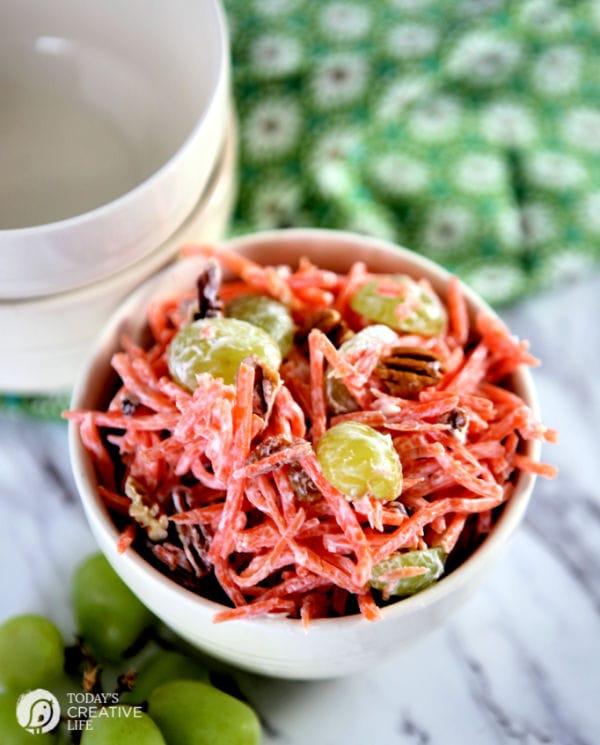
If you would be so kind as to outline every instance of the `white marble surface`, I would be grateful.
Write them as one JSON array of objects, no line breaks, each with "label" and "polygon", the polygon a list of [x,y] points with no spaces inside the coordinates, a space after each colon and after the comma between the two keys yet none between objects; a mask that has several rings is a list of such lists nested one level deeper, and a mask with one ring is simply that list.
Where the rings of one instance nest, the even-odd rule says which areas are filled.
[{"label": "white marble surface", "polygon": [[[545,447],[545,458],[561,467],[560,477],[552,482],[539,481],[524,524],[483,588],[445,626],[406,652],[394,655],[370,672],[340,680],[316,683],[293,683],[246,677],[242,686],[263,717],[266,745],[475,745],[594,745],[600,742],[600,281],[599,275],[528,301],[504,314],[516,333],[531,340],[533,351],[545,361],[536,374],[545,423],[561,430],[560,444]],[[79,558],[94,549],[70,476],[64,425],[0,419],[0,620],[17,612],[38,611],[51,616],[67,634],[73,631],[68,596],[71,570]]]}]

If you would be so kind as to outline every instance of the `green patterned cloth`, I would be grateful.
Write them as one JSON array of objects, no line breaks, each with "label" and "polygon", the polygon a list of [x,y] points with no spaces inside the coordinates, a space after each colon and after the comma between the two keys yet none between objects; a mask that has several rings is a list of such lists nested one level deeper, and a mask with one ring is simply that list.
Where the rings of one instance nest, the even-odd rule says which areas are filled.
[{"label": "green patterned cloth", "polygon": [[559,279],[589,272],[600,251],[600,2],[555,2],[548,0],[390,0],[225,0],[231,27],[235,93],[241,126],[241,190],[235,225],[236,232],[280,226],[311,225],[354,230],[394,240],[448,266],[494,304],[503,304]]},{"label": "green patterned cloth", "polygon": [[55,420],[61,418],[61,412],[67,409],[69,405],[69,395],[63,394],[64,395],[34,396],[0,395],[0,413],[3,418],[21,418],[25,416],[41,420]]},{"label": "green patterned cloth", "polygon": [[[354,230],[396,241],[447,265],[494,304],[502,304],[561,279],[588,273],[600,253],[600,1],[492,0],[225,0],[231,31],[235,99],[240,121],[240,196],[234,224],[235,233],[275,227],[309,225]],[[0,398],[0,410],[43,417],[56,416],[65,405],[64,398]]]}]

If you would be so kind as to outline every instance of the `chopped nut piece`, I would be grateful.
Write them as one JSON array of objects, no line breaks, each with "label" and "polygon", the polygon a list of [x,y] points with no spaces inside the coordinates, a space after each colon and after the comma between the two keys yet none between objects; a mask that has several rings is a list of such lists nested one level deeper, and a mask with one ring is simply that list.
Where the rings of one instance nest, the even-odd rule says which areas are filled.
[{"label": "chopped nut piece", "polygon": [[442,360],[434,353],[429,350],[408,346],[404,347],[399,346],[394,348],[388,356],[381,358],[375,372],[391,394],[402,397],[409,397],[416,396],[424,388],[438,384],[442,378],[444,371]]},{"label": "chopped nut piece", "polygon": [[149,538],[153,541],[158,541],[163,540],[167,537],[168,519],[166,515],[159,515],[159,507],[157,503],[149,507],[144,501],[144,497],[143,488],[133,477],[129,476],[125,483],[125,493],[131,501],[129,508],[129,514],[139,525],[145,529]]}]

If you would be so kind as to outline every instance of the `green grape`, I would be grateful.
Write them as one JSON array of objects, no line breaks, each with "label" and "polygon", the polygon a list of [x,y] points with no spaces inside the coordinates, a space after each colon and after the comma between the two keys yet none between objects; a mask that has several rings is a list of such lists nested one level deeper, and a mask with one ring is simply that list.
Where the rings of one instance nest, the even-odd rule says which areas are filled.
[{"label": "green grape", "polygon": [[[367,348],[382,344],[393,344],[398,338],[395,332],[387,326],[380,324],[375,324],[364,328],[342,344],[337,351],[343,356],[347,356],[352,353]],[[332,369],[328,369],[325,378],[325,393],[329,409],[335,413],[340,413],[356,411],[359,407],[353,396],[340,378],[335,376]]]},{"label": "green grape", "polygon": [[87,723],[88,729],[84,730],[80,745],[167,745],[162,733],[152,718],[138,708],[130,706],[116,705],[101,709],[90,718]]},{"label": "green grape", "polygon": [[281,362],[281,353],[276,341],[262,329],[252,324],[233,318],[213,318],[197,320],[181,328],[172,340],[169,351],[169,369],[172,376],[179,384],[192,391],[197,387],[196,376],[201,373],[208,373],[221,378],[228,384],[234,383],[237,370],[244,357],[253,355],[272,369],[277,370]]},{"label": "green grape", "polygon": [[205,683],[194,681],[180,681],[168,682],[154,690],[149,699],[149,714],[157,723],[169,745],[241,745],[258,745],[261,738],[260,726],[257,716],[248,705],[229,695]]},{"label": "green grape", "polygon": [[327,480],[341,492],[351,499],[359,499],[367,495],[383,500],[393,500],[400,494],[402,487],[402,466],[390,436],[382,434],[369,426],[358,422],[346,421],[332,427],[325,432],[317,444],[316,451],[318,461]]},{"label": "green grape", "polygon": [[36,615],[21,615],[9,619],[0,626],[0,683],[9,688],[23,690],[42,686],[62,673],[64,662],[64,642],[58,629],[49,619]]},{"label": "green grape", "polygon": [[245,321],[263,329],[276,341],[280,348],[282,356],[286,355],[291,347],[295,330],[294,323],[287,308],[282,303],[263,295],[244,294],[232,299],[226,306],[226,316]]},{"label": "green grape", "polygon": [[78,631],[94,653],[103,659],[115,661],[128,649],[153,622],[153,615],[129,589],[117,575],[103,555],[97,554],[89,557],[78,566],[73,579],[73,601]]},{"label": "green grape", "polygon": [[48,745],[56,742],[56,733],[51,733],[36,735],[31,734],[18,723],[16,715],[16,707],[19,694],[13,691],[0,692],[0,742],[4,745]]},{"label": "green grape", "polygon": [[[375,565],[369,582],[372,587],[381,590],[388,596],[395,596],[402,597],[414,594],[426,588],[438,579],[444,572],[446,553],[440,548],[430,548],[432,549],[410,551],[405,553],[396,553]],[[381,577],[388,573],[404,567],[423,567],[427,569],[426,573],[410,577],[401,578],[396,580],[386,581]]]},{"label": "green grape", "polygon": [[[446,322],[445,311],[437,296],[406,275],[395,275],[370,281],[359,288],[350,299],[350,306],[355,312],[372,321],[383,323],[392,328],[405,332],[433,336],[443,333]],[[402,314],[397,315],[397,309],[403,302],[408,301],[412,304],[414,299],[414,306],[406,315]]]},{"label": "green grape", "polygon": [[159,650],[143,662],[138,672],[133,690],[121,696],[121,702],[126,703],[140,703],[147,700],[154,689],[161,685],[170,681],[186,679],[208,681],[208,671],[202,664],[191,658],[176,652]]}]

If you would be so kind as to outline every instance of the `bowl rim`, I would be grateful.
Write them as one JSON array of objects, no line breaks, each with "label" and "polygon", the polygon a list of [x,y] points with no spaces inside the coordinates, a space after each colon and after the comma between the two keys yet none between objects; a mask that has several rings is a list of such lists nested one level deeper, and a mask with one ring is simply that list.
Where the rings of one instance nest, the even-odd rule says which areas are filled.
[{"label": "bowl rim", "polygon": [[[235,118],[231,115],[223,149],[205,190],[188,217],[172,236],[149,254],[121,272],[75,290],[23,300],[0,301],[0,326],[7,329],[3,339],[6,351],[4,365],[0,367],[0,391],[18,395],[69,394],[76,380],[79,368],[96,336],[112,313],[140,284],[174,261],[184,241],[203,238],[212,240],[221,239],[226,231],[236,194],[235,160],[237,147]],[[66,315],[77,319],[65,325]]]},{"label": "bowl rim", "polygon": [[113,210],[125,208],[139,197],[143,192],[151,190],[167,173],[177,167],[178,162],[185,159],[187,152],[193,148],[195,139],[204,125],[210,111],[217,105],[222,87],[228,85],[230,65],[229,51],[229,36],[225,13],[220,0],[203,0],[211,5],[216,21],[214,36],[218,39],[219,51],[217,74],[212,80],[207,102],[189,133],[167,160],[147,177],[130,189],[109,201],[78,214],[66,218],[24,227],[0,229],[0,239],[5,240],[16,238],[25,238],[43,232],[48,235],[79,226],[100,218]]},{"label": "bowl rim", "polygon": [[[194,204],[190,213],[176,230],[158,246],[133,263],[102,278],[58,293],[46,293],[40,296],[0,298],[0,310],[9,309],[18,311],[24,309],[39,311],[50,309],[59,309],[67,302],[71,303],[92,300],[104,294],[109,286],[115,284],[126,285],[137,275],[142,274],[145,267],[157,264],[157,257],[164,257],[176,255],[181,244],[181,235],[187,232],[191,226],[201,222],[204,216],[222,196],[225,183],[229,187],[229,174],[234,164],[236,153],[237,126],[233,114],[230,114],[224,140],[213,168],[210,173],[205,187],[197,200]],[[168,270],[167,258],[157,268],[158,273]],[[145,281],[151,281],[157,274],[146,276]],[[134,287],[132,294],[138,290],[141,285]]]},{"label": "bowl rim", "polygon": [[[184,587],[155,567],[136,551],[127,551],[117,556],[116,547],[119,534],[106,507],[92,489],[96,480],[93,465],[81,442],[77,425],[72,419],[69,423],[69,451],[74,478],[91,528],[104,553],[103,543],[114,546],[113,560],[123,561],[150,581],[161,586],[161,591],[175,602],[184,603],[191,612],[195,610],[213,615],[230,607],[204,597]],[[520,471],[514,491],[506,503],[493,529],[478,547],[448,575],[424,590],[380,608],[381,622],[408,616],[437,602],[470,582],[514,534],[524,515],[536,480],[535,473]],[[446,284],[452,274],[438,264],[404,247],[379,238],[343,231],[318,228],[289,228],[254,232],[217,243],[233,251],[267,243],[274,246],[283,239],[299,243],[315,240],[341,242],[353,247],[368,246],[388,253],[392,251],[414,266],[416,271],[422,269],[437,276],[440,282]],[[192,258],[175,263],[139,286],[113,314],[97,339],[89,356],[82,368],[71,398],[70,409],[83,408],[88,378],[99,363],[109,358],[108,345],[119,327],[142,303],[147,304],[187,262],[197,260]],[[274,615],[235,619],[235,625],[246,624],[250,627],[273,628],[274,624],[290,633],[297,633],[301,639],[306,633],[301,620]],[[534,413],[539,416],[538,400],[533,378],[528,368],[522,365],[514,374],[515,388]],[[312,619],[308,631],[332,628],[352,628],[357,625],[372,624],[361,613],[346,616]],[[484,310],[497,319],[498,315],[472,288],[462,285],[470,307]],[[537,462],[540,458],[541,443],[536,440],[526,442],[527,455]]]}]

